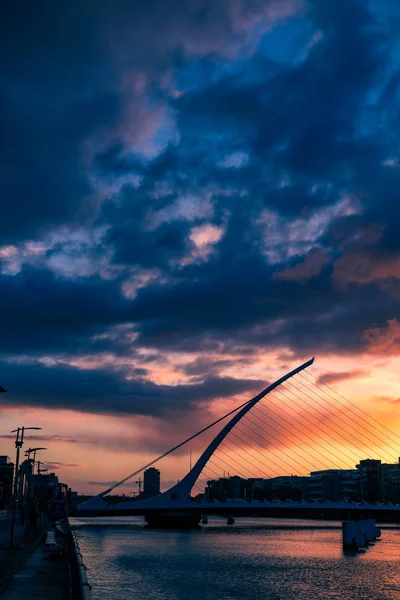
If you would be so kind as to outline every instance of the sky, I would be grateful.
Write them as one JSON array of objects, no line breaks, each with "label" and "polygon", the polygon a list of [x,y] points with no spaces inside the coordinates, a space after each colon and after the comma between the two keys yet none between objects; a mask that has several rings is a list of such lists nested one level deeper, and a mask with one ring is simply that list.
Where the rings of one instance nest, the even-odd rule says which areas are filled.
[{"label": "sky", "polygon": [[[0,384],[8,390],[0,398],[0,454],[15,455],[10,430],[22,425],[43,427],[25,443],[49,448],[40,457],[79,492],[96,493],[263,389],[265,385],[314,355],[313,375],[329,378],[330,385],[389,427],[399,427],[400,285],[400,112],[400,6],[396,0],[138,0],[28,3],[17,0],[2,6],[0,24],[0,161],[1,216],[0,245]],[[186,450],[160,467],[164,487],[186,473],[190,462]],[[192,450],[200,452],[206,441],[197,441]]]}]

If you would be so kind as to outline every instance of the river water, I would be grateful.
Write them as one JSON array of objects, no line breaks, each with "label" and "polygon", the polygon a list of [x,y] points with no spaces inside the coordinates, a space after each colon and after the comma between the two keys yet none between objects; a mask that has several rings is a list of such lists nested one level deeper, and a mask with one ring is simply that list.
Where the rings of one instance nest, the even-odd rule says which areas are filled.
[{"label": "river water", "polygon": [[193,531],[169,531],[147,529],[140,518],[115,518],[105,519],[77,519],[72,522],[88,571],[89,580],[93,588],[93,600],[245,600],[400,600],[400,529],[393,528],[383,529],[381,540],[358,553],[343,553],[341,546],[341,530],[340,523],[262,519],[238,519],[233,526],[228,526],[223,519],[210,518],[208,525]]}]

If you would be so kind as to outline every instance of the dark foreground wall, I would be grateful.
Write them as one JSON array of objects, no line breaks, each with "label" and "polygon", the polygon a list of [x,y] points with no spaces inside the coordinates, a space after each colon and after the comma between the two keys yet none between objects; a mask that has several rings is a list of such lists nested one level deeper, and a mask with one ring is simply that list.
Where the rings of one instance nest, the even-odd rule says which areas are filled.
[{"label": "dark foreground wall", "polygon": [[91,587],[88,581],[86,569],[83,557],[81,553],[74,533],[69,529],[67,536],[67,548],[69,567],[70,598],[73,600],[91,600]]}]

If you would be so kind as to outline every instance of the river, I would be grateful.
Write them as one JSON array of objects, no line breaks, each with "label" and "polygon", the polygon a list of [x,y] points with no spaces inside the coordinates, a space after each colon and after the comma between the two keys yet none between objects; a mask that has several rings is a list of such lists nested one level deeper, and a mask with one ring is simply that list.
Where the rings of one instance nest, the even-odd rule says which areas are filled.
[{"label": "river", "polygon": [[169,531],[147,529],[140,518],[115,518],[105,519],[76,519],[72,522],[88,571],[88,578],[93,587],[93,600],[290,600],[398,600],[400,596],[400,528],[383,528],[381,540],[362,551],[344,554],[341,547],[341,530],[340,523],[239,518],[233,526],[228,526],[223,519],[210,518],[208,525],[193,531]]}]

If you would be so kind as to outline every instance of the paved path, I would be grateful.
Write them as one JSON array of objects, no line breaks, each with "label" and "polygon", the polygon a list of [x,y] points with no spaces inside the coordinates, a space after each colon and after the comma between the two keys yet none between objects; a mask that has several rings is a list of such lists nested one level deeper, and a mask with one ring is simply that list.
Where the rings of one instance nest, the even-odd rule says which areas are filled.
[{"label": "paved path", "polygon": [[[1,549],[5,548],[9,548],[10,542],[10,523],[7,523],[7,528],[0,531],[0,547]],[[24,527],[17,522],[15,527],[14,538],[14,547],[20,546],[22,542],[24,537]]]},{"label": "paved path", "polygon": [[16,522],[14,541],[14,548],[10,550],[10,522],[2,518],[0,525],[0,596],[3,598],[2,594],[12,581],[13,576],[22,570],[25,564],[40,543],[46,530],[46,526],[38,527],[36,534],[32,532],[25,535],[24,527],[21,526],[19,518]]},{"label": "paved path", "polygon": [[13,576],[10,586],[1,596],[1,600],[20,600],[24,599],[57,600],[66,600],[68,597],[68,561],[65,555],[57,560],[49,560],[48,554],[43,552],[39,546],[28,560],[20,571]]}]

